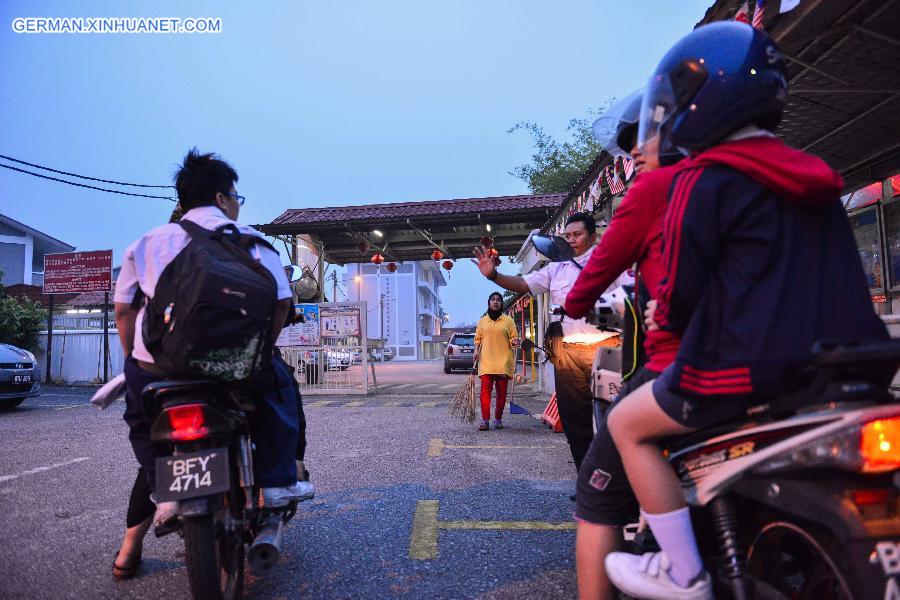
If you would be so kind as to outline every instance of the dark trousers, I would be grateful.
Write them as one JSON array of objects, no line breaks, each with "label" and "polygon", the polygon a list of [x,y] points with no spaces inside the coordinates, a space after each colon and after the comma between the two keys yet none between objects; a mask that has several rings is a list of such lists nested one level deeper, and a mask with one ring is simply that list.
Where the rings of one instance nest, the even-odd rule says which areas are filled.
[{"label": "dark trousers", "polygon": [[[254,476],[259,487],[281,487],[291,485],[296,481],[296,469],[294,458],[298,437],[298,402],[292,386],[293,377],[283,362],[273,359],[271,372],[265,375],[269,379],[263,381],[255,398],[255,410],[249,415],[249,424],[254,445]],[[144,420],[140,399],[142,390],[148,384],[164,378],[159,375],[144,371],[130,356],[126,361],[124,369],[127,389],[124,419],[129,427],[129,438],[136,457],[145,475],[150,491],[155,488],[156,459],[171,454],[168,445],[155,443],[150,439],[150,424]]]},{"label": "dark trousers", "polygon": [[580,467],[593,438],[593,401],[590,385],[594,357],[599,346],[613,343],[576,344],[564,343],[561,335],[554,335],[549,340],[551,359],[554,369],[554,377],[558,410],[561,421],[577,471]]}]

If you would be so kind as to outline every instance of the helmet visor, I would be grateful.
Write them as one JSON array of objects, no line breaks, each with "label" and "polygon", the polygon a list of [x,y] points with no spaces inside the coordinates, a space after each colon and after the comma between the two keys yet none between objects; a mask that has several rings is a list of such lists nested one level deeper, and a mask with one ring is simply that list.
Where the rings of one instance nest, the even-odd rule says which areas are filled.
[{"label": "helmet visor", "polygon": [[640,99],[643,94],[642,88],[615,102],[604,114],[594,121],[592,128],[594,139],[608,152],[614,156],[627,156],[632,148],[622,148],[618,139],[623,129],[637,124],[640,116]]},{"label": "helmet visor", "polygon": [[639,149],[644,149],[647,143],[655,138],[659,138],[664,126],[673,116],[677,109],[675,95],[667,75],[663,74],[658,74],[651,77],[641,108],[638,130],[637,144]]}]

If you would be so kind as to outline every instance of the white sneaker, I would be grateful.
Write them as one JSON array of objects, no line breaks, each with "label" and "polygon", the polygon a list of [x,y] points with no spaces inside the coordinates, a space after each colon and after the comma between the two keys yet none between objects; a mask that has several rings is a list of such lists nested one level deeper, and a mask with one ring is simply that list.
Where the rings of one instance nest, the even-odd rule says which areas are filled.
[{"label": "white sneaker", "polygon": [[261,488],[263,506],[269,508],[274,508],[286,506],[293,501],[301,501],[313,498],[315,493],[315,489],[312,483],[307,481],[297,481],[293,485],[285,487]]},{"label": "white sneaker", "polygon": [[690,587],[681,587],[672,580],[669,574],[671,563],[665,553],[647,553],[640,555],[621,552],[613,552],[606,556],[605,565],[608,577],[620,591],[630,596],[650,600],[714,600],[711,578],[706,570],[696,579]]}]

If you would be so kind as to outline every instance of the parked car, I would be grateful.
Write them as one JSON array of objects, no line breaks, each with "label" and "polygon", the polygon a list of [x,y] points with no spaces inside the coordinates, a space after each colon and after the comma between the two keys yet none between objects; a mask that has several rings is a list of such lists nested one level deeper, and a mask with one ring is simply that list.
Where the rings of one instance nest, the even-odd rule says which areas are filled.
[{"label": "parked car", "polygon": [[9,344],[0,344],[0,409],[10,409],[20,405],[27,397],[38,396],[41,392],[41,372],[32,353],[28,351]]},{"label": "parked car", "polygon": [[380,362],[381,361],[391,361],[394,357],[394,351],[393,347],[385,347],[381,348],[372,348],[370,351],[371,360]]},{"label": "parked car", "polygon": [[450,339],[444,354],[444,372],[449,374],[453,369],[469,369],[473,368],[474,346],[475,333],[454,333]]}]

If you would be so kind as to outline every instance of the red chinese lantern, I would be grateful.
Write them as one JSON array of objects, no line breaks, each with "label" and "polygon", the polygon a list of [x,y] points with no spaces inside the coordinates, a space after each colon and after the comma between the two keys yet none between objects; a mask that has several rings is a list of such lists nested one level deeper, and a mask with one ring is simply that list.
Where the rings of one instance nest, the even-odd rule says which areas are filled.
[{"label": "red chinese lantern", "polygon": [[449,271],[453,268],[454,264],[451,260],[444,260],[442,264],[443,268],[448,271]]},{"label": "red chinese lantern", "polygon": [[494,240],[490,237],[489,236],[485,236],[480,239],[480,242],[483,247],[488,249],[493,248],[494,244]]},{"label": "red chinese lantern", "polygon": [[366,254],[368,251],[370,247],[370,243],[366,241],[360,241],[357,245],[358,249],[361,254]]},{"label": "red chinese lantern", "polygon": [[380,265],[384,260],[383,256],[378,252],[377,252],[370,258],[371,262],[377,265]]},{"label": "red chinese lantern", "polygon": [[437,249],[432,252],[431,256],[434,261],[438,261],[442,259],[444,255],[442,251],[438,249]]},{"label": "red chinese lantern", "polygon": [[393,262],[389,262],[386,266],[387,271],[391,273],[393,273],[398,270],[396,269],[398,268],[397,264]]}]

